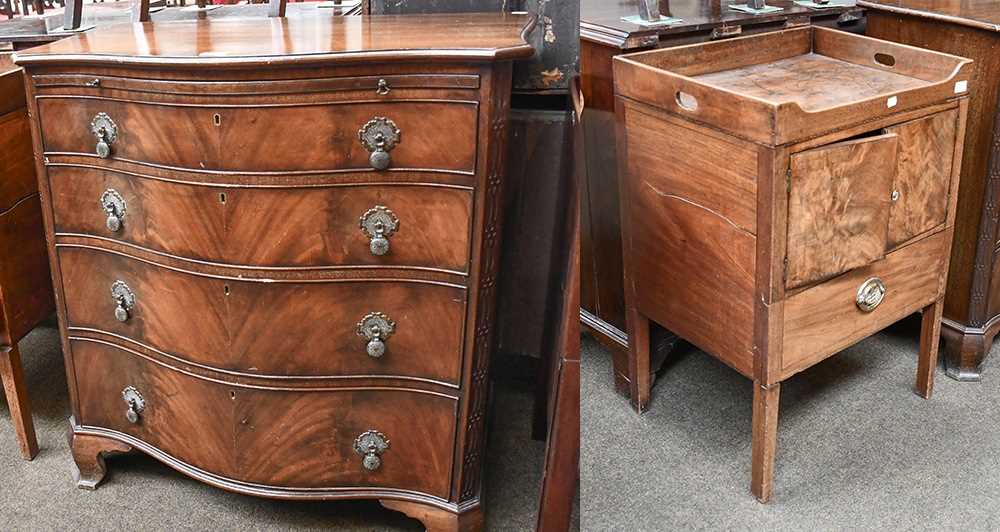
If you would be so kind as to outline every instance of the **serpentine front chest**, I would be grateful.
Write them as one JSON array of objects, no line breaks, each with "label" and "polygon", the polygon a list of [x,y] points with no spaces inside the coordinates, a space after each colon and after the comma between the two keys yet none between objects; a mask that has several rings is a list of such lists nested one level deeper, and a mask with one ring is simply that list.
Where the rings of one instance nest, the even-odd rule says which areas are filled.
[{"label": "serpentine front chest", "polygon": [[237,492],[286,499],[374,498],[424,521],[430,529],[478,529],[489,361],[501,232],[500,215],[511,61],[534,53],[523,37],[533,21],[524,15],[470,15],[268,20],[254,19],[122,25],[109,27],[19,54],[17,61],[25,66],[43,204],[72,400],[72,449],[82,487],[94,487],[103,479],[105,453],[140,450],[199,480]]}]

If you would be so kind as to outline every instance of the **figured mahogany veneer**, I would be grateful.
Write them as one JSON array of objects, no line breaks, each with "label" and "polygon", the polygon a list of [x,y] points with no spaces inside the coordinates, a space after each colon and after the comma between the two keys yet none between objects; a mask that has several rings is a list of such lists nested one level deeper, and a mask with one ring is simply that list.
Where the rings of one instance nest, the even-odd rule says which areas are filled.
[{"label": "figured mahogany veneer", "polygon": [[752,493],[764,503],[772,493],[780,382],[915,312],[924,312],[915,392],[930,397],[952,236],[972,61],[820,28],[803,28],[758,36],[621,56],[615,59],[626,295],[630,353],[629,374],[633,404],[642,413],[650,398],[650,321],[661,324],[754,381]]},{"label": "figured mahogany veneer", "polygon": [[138,449],[199,480],[241,493],[288,499],[376,498],[438,530],[475,530],[483,523],[480,505],[490,358],[499,260],[506,127],[513,60],[533,54],[524,37],[534,21],[523,15],[480,14],[321,20],[235,20],[117,26],[71,38],[17,56],[26,67],[41,187],[73,407],[72,446],[81,487],[96,487],[105,473],[104,454]]}]

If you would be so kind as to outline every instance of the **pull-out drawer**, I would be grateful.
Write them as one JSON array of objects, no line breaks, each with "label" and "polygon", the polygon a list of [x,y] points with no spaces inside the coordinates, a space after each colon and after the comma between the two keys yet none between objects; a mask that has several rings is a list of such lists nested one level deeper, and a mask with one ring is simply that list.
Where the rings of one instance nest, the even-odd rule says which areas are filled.
[{"label": "pull-out drawer", "polygon": [[[252,282],[176,271],[113,253],[61,246],[59,256],[63,278],[69,330],[91,329],[126,338],[202,366],[251,375],[304,377],[373,376],[417,378],[457,384],[460,376],[466,293],[464,288],[405,280],[394,281]],[[377,339],[371,327],[379,326]]]},{"label": "pull-out drawer", "polygon": [[[73,167],[52,167],[49,172],[56,233],[85,234],[115,239],[172,255],[227,264],[275,267],[388,266],[433,268],[465,273],[467,269],[473,192],[459,187],[428,185],[374,185],[236,188],[193,185],[127,175],[119,172]],[[378,220],[383,221],[384,248],[374,247]]]},{"label": "pull-out drawer", "polygon": [[118,431],[132,436],[195,468],[228,479],[273,487],[320,489],[346,488],[394,488],[425,493],[447,499],[453,452],[457,400],[451,397],[409,390],[291,390],[231,385],[183,373],[114,346],[87,340],[72,340],[76,380],[88,386],[78,386],[79,423]]},{"label": "pull-out drawer", "polygon": [[828,279],[883,258],[886,253],[925,233],[944,227],[954,156],[958,111],[953,109],[876,131],[874,136],[852,139],[796,153],[790,159],[788,198],[788,224],[786,288],[794,289]]},{"label": "pull-out drawer", "polygon": [[372,170],[424,170],[471,174],[475,172],[478,125],[478,106],[477,102],[431,101],[341,102],[250,105],[239,103],[154,103],[93,98],[39,97],[38,104],[44,149],[47,154],[92,154],[95,162],[117,159],[162,167],[196,171],[271,172],[324,172]]}]

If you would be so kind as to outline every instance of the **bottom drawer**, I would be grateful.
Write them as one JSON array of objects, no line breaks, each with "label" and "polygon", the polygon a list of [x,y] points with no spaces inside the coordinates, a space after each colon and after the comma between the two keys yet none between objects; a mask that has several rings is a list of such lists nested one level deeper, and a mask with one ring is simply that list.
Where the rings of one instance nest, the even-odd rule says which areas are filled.
[{"label": "bottom drawer", "polygon": [[[74,339],[71,343],[81,424],[124,432],[189,465],[228,479],[275,487],[312,489],[358,487],[398,488],[448,498],[450,485],[457,401],[449,397],[416,391],[381,389],[307,390],[295,391],[245,387],[212,381],[180,372],[129,351],[95,340]],[[365,466],[364,457],[355,450],[356,438],[369,431],[379,431],[388,441],[388,446]],[[130,422],[123,391],[130,386],[140,394],[144,404],[135,423]]]},{"label": "bottom drawer", "polygon": [[[804,369],[884,328],[931,303],[943,294],[946,271],[944,267],[949,251],[946,245],[949,231],[942,231],[891,253],[882,259],[790,296],[786,300],[784,306],[782,366],[781,373],[782,379]],[[874,277],[880,278],[885,287],[884,298],[874,310],[867,312],[861,310],[856,302],[859,289],[865,282]]]}]

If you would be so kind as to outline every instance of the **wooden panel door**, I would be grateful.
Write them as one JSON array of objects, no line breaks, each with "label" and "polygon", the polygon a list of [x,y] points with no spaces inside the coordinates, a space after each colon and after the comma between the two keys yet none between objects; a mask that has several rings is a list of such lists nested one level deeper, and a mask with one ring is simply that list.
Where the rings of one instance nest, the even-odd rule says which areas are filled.
[{"label": "wooden panel door", "polygon": [[786,287],[795,288],[830,278],[883,257],[885,252],[891,190],[896,170],[898,138],[895,133],[844,141],[791,155],[789,181]]},{"label": "wooden panel door", "polygon": [[893,201],[890,210],[888,232],[888,245],[892,248],[945,223],[947,203],[952,173],[958,114],[958,110],[950,110],[888,128],[887,132],[896,134],[899,138],[899,154],[896,174],[892,195]]}]

